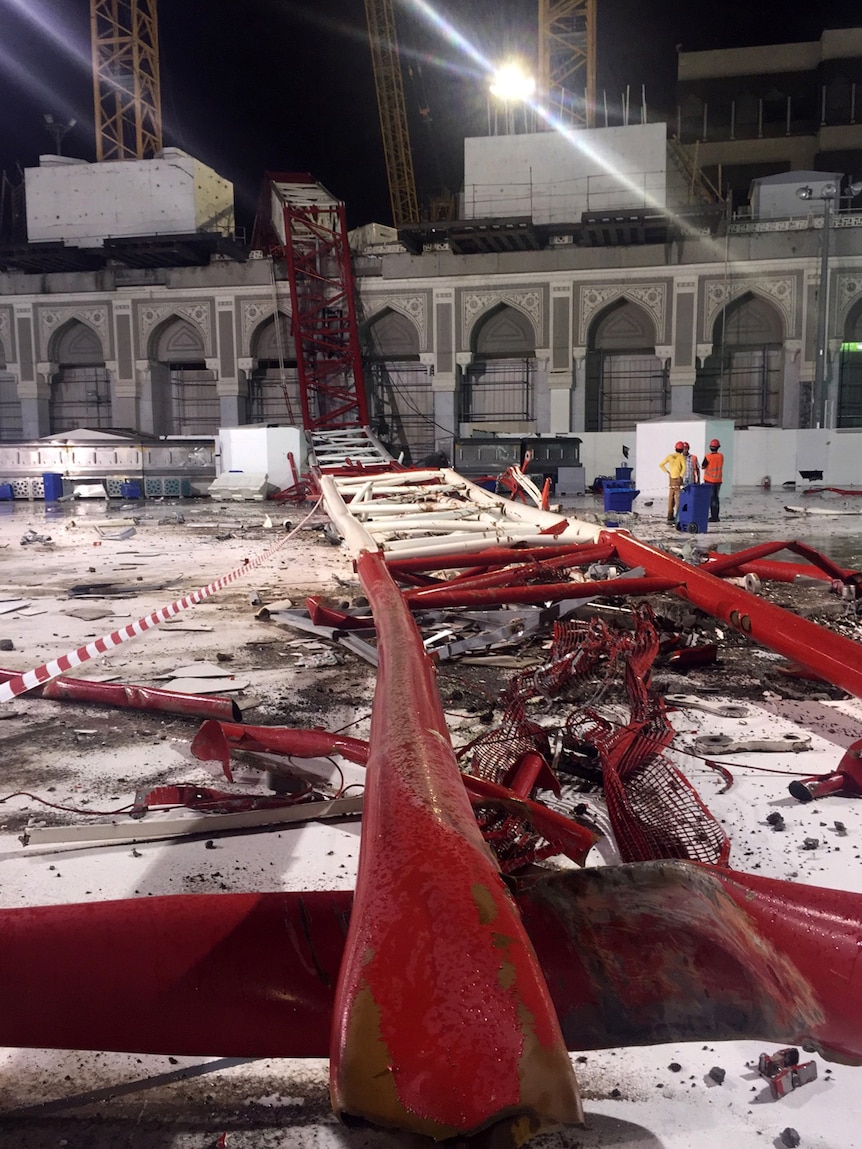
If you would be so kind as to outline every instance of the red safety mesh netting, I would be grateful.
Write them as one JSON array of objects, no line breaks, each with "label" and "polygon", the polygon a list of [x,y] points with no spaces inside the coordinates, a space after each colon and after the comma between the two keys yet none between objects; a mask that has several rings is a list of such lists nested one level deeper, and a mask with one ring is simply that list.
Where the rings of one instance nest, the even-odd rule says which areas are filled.
[{"label": "red safety mesh netting", "polygon": [[[609,817],[623,860],[640,861],[670,858],[724,864],[730,851],[728,838],[686,778],[663,755],[675,734],[666,716],[663,700],[649,686],[651,669],[658,650],[658,636],[652,611],[645,603],[632,608],[633,630],[614,629],[600,619],[556,623],[549,659],[542,667],[512,677],[504,695],[504,719],[498,728],[483,735],[461,753],[471,774],[504,784],[515,766],[528,751],[541,754],[549,763],[555,758],[580,763],[583,777],[588,777],[591,764],[596,781],[603,786]],[[554,698],[559,704],[557,731],[530,720],[526,712],[531,699]],[[615,722],[597,713],[598,702],[620,712],[621,721]]]}]

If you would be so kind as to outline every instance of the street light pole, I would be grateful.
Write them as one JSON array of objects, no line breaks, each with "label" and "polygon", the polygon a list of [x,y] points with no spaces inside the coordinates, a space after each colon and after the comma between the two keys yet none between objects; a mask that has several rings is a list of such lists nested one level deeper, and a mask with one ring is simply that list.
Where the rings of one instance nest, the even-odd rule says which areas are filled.
[{"label": "street light pole", "polygon": [[[830,403],[826,393],[828,342],[829,249],[832,212],[832,202],[838,197],[838,188],[834,183],[824,185],[817,195],[823,204],[823,228],[821,240],[815,361],[812,402],[813,412],[820,414],[819,425],[835,424],[835,399]],[[814,195],[812,188],[807,185],[796,189],[799,199],[810,200]]]},{"label": "street light pole", "polygon": [[823,230],[821,242],[820,274],[818,292],[817,340],[814,381],[813,385],[815,410],[822,410],[822,423],[824,428],[834,422],[834,404],[829,404],[826,389],[828,342],[829,252],[830,243],[831,213],[833,196],[826,193],[834,190],[831,184],[826,186],[821,193],[823,204]]},{"label": "street light pole", "polygon": [[[837,426],[838,416],[839,381],[834,371],[828,371],[829,281],[829,265],[833,204],[839,202],[840,191],[837,183],[827,183],[819,190],[818,197],[823,203],[823,229],[821,242],[815,365],[812,402],[813,410],[822,413],[821,423],[824,428]],[[804,186],[796,189],[797,197],[808,201],[814,194],[810,186]],[[855,198],[862,190],[862,183],[853,182],[848,189],[848,197]]]}]

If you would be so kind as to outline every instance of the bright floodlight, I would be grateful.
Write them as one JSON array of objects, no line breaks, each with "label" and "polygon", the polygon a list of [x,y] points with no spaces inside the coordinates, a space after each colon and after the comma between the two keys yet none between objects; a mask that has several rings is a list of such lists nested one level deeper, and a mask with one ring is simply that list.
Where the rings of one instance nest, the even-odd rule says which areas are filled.
[{"label": "bright floodlight", "polygon": [[513,62],[502,66],[496,71],[491,80],[490,87],[491,94],[497,98],[508,103],[522,102],[530,99],[536,90],[536,84],[535,79],[527,74],[520,64]]}]

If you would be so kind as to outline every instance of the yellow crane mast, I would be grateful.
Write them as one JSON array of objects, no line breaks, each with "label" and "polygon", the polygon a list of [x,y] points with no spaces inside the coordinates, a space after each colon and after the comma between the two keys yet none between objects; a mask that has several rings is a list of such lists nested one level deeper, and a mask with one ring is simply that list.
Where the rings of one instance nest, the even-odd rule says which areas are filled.
[{"label": "yellow crane mast", "polygon": [[163,149],[158,48],[157,0],[90,0],[91,39],[97,161],[151,158]]},{"label": "yellow crane mast", "polygon": [[366,17],[368,29],[393,221],[396,227],[419,221],[418,204],[395,22],[393,0],[365,0]]},{"label": "yellow crane mast", "polygon": [[539,91],[553,104],[555,90],[565,89],[573,93],[585,93],[583,114],[574,108],[574,121],[591,128],[595,125],[596,80],[596,0],[539,0]]}]

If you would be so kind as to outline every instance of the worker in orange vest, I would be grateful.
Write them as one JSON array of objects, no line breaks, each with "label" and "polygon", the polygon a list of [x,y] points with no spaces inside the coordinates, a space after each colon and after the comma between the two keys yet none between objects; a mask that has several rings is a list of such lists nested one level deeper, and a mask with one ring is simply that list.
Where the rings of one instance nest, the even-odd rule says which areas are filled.
[{"label": "worker in orange vest", "polygon": [[720,504],[719,496],[722,480],[724,457],[720,450],[720,441],[714,438],[709,445],[709,454],[704,457],[702,464],[702,469],[704,482],[710,486],[711,490],[709,514],[711,522],[719,522]]},{"label": "worker in orange vest", "polygon": [[683,453],[685,444],[681,441],[677,441],[673,452],[668,455],[658,466],[669,475],[669,490],[667,514],[667,523],[674,523],[677,517],[681,487],[686,466],[686,461]]}]

